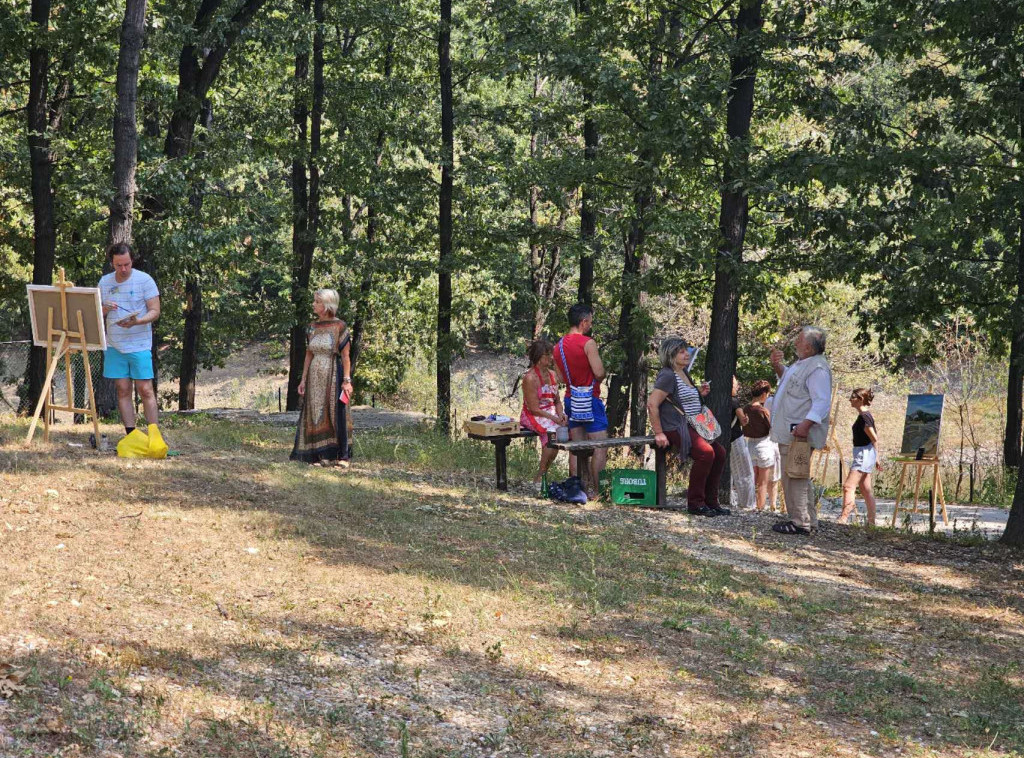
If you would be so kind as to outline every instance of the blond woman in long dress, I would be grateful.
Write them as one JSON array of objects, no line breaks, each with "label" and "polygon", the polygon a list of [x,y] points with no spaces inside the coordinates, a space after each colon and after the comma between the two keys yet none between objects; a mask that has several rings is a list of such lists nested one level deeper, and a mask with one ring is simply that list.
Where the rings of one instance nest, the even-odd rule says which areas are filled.
[{"label": "blond woman in long dress", "polygon": [[320,289],[314,294],[313,309],[318,319],[309,326],[306,354],[302,377],[298,390],[303,399],[294,446],[290,459],[318,465],[338,465],[347,468],[351,455],[348,424],[349,402],[352,393],[350,347],[350,335],[344,322],[335,317],[340,297],[334,289]]}]

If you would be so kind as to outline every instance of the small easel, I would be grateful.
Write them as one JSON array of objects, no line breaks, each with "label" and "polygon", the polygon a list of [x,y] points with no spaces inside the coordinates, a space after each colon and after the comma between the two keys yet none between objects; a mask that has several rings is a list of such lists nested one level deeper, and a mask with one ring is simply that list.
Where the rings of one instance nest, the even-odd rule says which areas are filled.
[{"label": "small easel", "polygon": [[925,469],[931,468],[932,488],[932,495],[930,506],[933,519],[935,506],[941,503],[943,524],[948,525],[948,515],[940,471],[940,462],[937,454],[933,457],[919,459],[902,459],[895,461],[903,465],[896,495],[891,525],[895,528],[909,469],[913,468],[915,480],[913,513],[919,513],[919,501],[922,478],[922,474]]},{"label": "small easel", "polygon": [[[54,327],[54,309],[49,306],[47,320],[47,372],[26,439],[26,444],[31,444],[41,413],[44,420],[44,441],[49,442],[50,411],[63,411],[91,417],[95,436],[98,441],[100,436],[93,384],[82,310],[76,310],[77,331],[69,330],[66,290],[74,285],[66,280],[64,269],[60,267],[56,287],[61,292],[61,325],[59,329]],[[89,408],[74,408],[74,390],[71,354],[80,351],[83,357]],[[67,405],[54,405],[50,399],[52,380],[62,358],[64,358],[67,389]]]}]

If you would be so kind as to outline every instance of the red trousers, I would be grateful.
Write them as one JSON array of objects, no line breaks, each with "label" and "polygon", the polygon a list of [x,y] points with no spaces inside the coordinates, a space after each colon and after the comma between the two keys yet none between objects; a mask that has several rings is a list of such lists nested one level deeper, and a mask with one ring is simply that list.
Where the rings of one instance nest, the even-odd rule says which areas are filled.
[{"label": "red trousers", "polygon": [[[715,506],[719,504],[718,490],[726,459],[726,452],[723,446],[717,442],[710,443],[702,438],[693,428],[687,425],[684,429],[690,433],[690,457],[693,461],[690,474],[687,495],[687,508],[696,508],[704,505]],[[672,446],[677,449],[682,445],[678,430],[664,432]]]}]

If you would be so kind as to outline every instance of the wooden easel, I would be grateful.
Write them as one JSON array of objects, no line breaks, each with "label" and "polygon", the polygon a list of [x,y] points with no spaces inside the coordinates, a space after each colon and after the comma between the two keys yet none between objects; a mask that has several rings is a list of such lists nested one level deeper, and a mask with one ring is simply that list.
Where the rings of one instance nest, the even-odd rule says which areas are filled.
[{"label": "wooden easel", "polygon": [[[61,291],[61,324],[59,329],[54,327],[54,308],[48,308],[47,323],[47,373],[26,439],[26,444],[31,444],[41,413],[44,420],[44,441],[49,442],[50,419],[51,411],[63,411],[91,417],[96,441],[100,439],[98,419],[82,310],[76,310],[77,331],[69,330],[66,290],[74,284],[66,281],[64,269],[60,268],[56,287]],[[81,352],[83,358],[89,408],[74,408],[74,389],[71,357],[74,352]],[[54,405],[50,400],[52,381],[61,359],[64,358],[67,389],[67,405]]]},{"label": "wooden easel", "polygon": [[948,525],[948,516],[941,476],[939,459],[937,453],[936,456],[920,459],[903,459],[895,461],[903,465],[896,495],[891,525],[895,528],[909,468],[914,468],[914,498],[913,513],[919,513],[919,501],[922,478],[922,471],[931,467],[932,489],[933,496],[930,503],[931,513],[933,519],[935,506],[941,503],[943,524]]}]

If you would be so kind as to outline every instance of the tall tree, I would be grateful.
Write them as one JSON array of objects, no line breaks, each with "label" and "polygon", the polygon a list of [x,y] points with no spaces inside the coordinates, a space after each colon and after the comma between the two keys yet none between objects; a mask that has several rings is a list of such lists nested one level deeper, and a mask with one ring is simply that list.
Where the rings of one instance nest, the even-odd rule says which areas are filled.
[{"label": "tall tree", "polygon": [[[243,31],[252,21],[265,0],[246,0],[225,20],[224,0],[202,0],[194,19],[187,31],[178,58],[178,82],[175,101],[164,141],[163,154],[167,160],[176,164],[189,154],[199,117],[220,72],[225,58]],[[188,333],[190,349],[197,350],[201,337],[202,281],[194,270],[186,279],[187,315],[191,315]],[[188,406],[190,396],[194,404],[194,393],[187,388],[194,386],[198,356],[183,358],[179,370],[179,408]],[[171,201],[168,189],[162,188],[144,195],[142,220],[158,219],[164,216]],[[140,250],[144,267],[155,277],[158,263],[153,254],[151,239],[145,239],[135,246]],[[154,365],[157,361],[158,352],[154,351]]]},{"label": "tall tree", "polygon": [[[367,207],[366,242],[366,253],[363,262],[366,267],[361,280],[352,327],[351,364],[354,377],[357,363],[363,351],[366,326],[373,316],[371,301],[374,285],[374,276],[379,256],[380,213],[377,198],[370,198]],[[372,188],[378,188],[382,182],[381,169],[388,137],[385,127],[380,126],[376,135],[372,170],[370,176],[370,180]],[[394,38],[389,36],[386,44],[382,72],[385,85],[390,84],[394,69],[394,55],[395,49]]]},{"label": "tall tree", "polygon": [[[50,285],[56,258],[56,226],[54,212],[53,170],[56,158],[51,143],[51,133],[59,124],[62,103],[60,94],[51,102],[50,84],[50,0],[31,0],[32,42],[29,52],[30,65],[29,94],[27,113],[27,134],[30,157],[34,239],[33,244],[33,284]],[[41,393],[46,371],[44,348],[32,347],[28,367],[28,392],[25,407],[34,408]]]},{"label": "tall tree", "polygon": [[[726,113],[726,148],[721,180],[721,206],[719,218],[720,241],[715,260],[715,279],[705,378],[711,383],[709,406],[726,427],[732,416],[731,398],[732,380],[736,370],[740,300],[742,291],[743,250],[748,221],[750,132],[762,25],[762,0],[742,0],[734,21],[735,44],[730,55],[730,75]],[[723,493],[728,503],[729,478],[723,477]],[[728,447],[730,437],[726,433],[720,441]]]},{"label": "tall tree", "polygon": [[119,53],[116,80],[116,101],[113,126],[114,162],[114,193],[110,206],[110,227],[108,244],[131,243],[134,202],[136,189],[136,171],[138,148],[138,137],[136,112],[139,66],[144,37],[146,10],[146,0],[126,0],[125,12],[121,28]]},{"label": "tall tree", "polygon": [[[323,27],[324,19],[323,0],[314,0],[313,67],[312,108],[308,100],[306,84],[309,73],[309,51],[304,39],[298,42],[294,71],[295,93],[293,115],[296,138],[296,150],[292,163],[293,218],[292,243],[292,273],[291,298],[295,316],[291,331],[288,394],[288,410],[296,410],[299,404],[298,387],[303,369],[306,349],[306,328],[310,312],[309,284],[318,237],[320,213],[320,154],[324,99],[324,46]],[[296,4],[306,16],[310,10],[310,0],[301,0]]]},{"label": "tall tree", "polygon": [[[600,252],[597,233],[596,186],[594,167],[600,140],[594,113],[595,102],[592,84],[586,78],[582,78],[580,85],[582,90],[584,110],[583,127],[585,166],[588,168],[585,181],[581,189],[580,224],[581,249],[579,267],[578,301],[593,306],[594,296],[594,272],[595,262]],[[581,25],[592,24],[591,13],[591,0],[577,0],[577,17],[581,20]]]},{"label": "tall tree", "polygon": [[440,20],[437,37],[437,53],[441,108],[441,177],[438,221],[439,243],[436,348],[436,388],[437,396],[436,413],[438,430],[447,436],[451,430],[451,368],[453,352],[452,337],[452,271],[454,266],[453,223],[452,209],[454,181],[454,118],[451,52],[452,0],[440,0]]},{"label": "tall tree", "polygon": [[[184,275],[185,285],[185,296],[182,308],[183,321],[181,354],[179,370],[178,410],[190,410],[195,408],[196,379],[199,365],[201,330],[204,313],[202,279],[203,261],[201,256],[194,256],[185,265]],[[200,228],[204,223],[202,213],[204,198],[203,181],[201,177],[193,177],[190,203],[193,221]],[[202,105],[200,121],[204,129],[199,141],[204,141],[212,128],[213,116],[212,102],[208,98]]]}]

